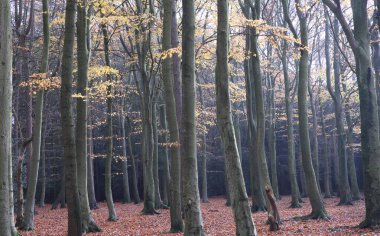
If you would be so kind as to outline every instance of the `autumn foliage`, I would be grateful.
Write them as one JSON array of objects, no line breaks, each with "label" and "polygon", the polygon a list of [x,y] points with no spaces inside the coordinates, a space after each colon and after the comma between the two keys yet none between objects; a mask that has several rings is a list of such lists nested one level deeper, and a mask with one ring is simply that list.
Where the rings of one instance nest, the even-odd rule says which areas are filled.
[{"label": "autumn foliage", "polygon": [[[304,215],[310,212],[310,206],[306,198],[302,208],[295,209],[289,208],[290,202],[290,198],[287,196],[276,202],[282,218],[282,222],[280,230],[272,233],[266,223],[268,216],[266,212],[252,214],[259,235],[376,235],[380,234],[380,230],[360,229],[355,227],[360,223],[363,217],[364,207],[364,201],[355,202],[353,206],[337,206],[339,198],[330,198],[324,200],[331,219],[329,221],[321,220],[307,220],[305,221],[295,220],[294,217]],[[168,209],[163,209],[159,215],[141,215],[142,204],[126,204],[116,203],[116,207],[119,219],[116,223],[107,221],[107,217],[108,211],[105,203],[99,203],[99,209],[93,211],[93,215],[98,225],[102,228],[102,232],[98,233],[91,233],[86,235],[110,235],[114,236],[137,235],[182,235],[168,233],[170,226],[170,218]],[[235,226],[231,209],[225,206],[225,199],[221,197],[216,198],[211,198],[209,203],[202,203],[202,212],[205,224],[207,235],[235,235]],[[66,235],[67,227],[67,214],[65,209],[49,210],[52,208],[48,205],[43,208],[37,208],[36,223],[36,230],[28,232],[22,231],[20,233],[25,236],[30,236],[34,235],[43,236],[51,236]]]}]

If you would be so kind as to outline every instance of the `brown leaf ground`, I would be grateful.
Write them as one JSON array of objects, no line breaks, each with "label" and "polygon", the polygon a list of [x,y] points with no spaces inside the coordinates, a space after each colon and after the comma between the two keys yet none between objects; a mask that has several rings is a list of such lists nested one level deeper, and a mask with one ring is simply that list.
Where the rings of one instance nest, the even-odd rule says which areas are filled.
[{"label": "brown leaf ground", "polygon": [[[368,235],[380,235],[380,230],[359,229],[353,227],[360,223],[364,215],[364,201],[355,202],[353,206],[337,206],[339,199],[335,198],[325,199],[326,208],[331,219],[329,221],[319,220],[297,221],[292,217],[305,215],[311,212],[309,203],[303,203],[303,207],[299,209],[292,209],[288,208],[290,199],[287,195],[277,202],[283,223],[280,230],[275,234],[269,232],[269,227],[265,224],[267,213],[257,213],[252,215],[258,230],[259,235]],[[161,215],[141,215],[142,205],[126,204],[116,203],[116,209],[119,220],[116,222],[108,222],[107,217],[108,211],[105,203],[99,203],[99,209],[93,211],[93,215],[97,223],[102,229],[102,233],[90,234],[86,234],[91,236],[100,235],[125,236],[128,235],[182,235],[180,234],[170,234],[167,232],[170,226],[169,210],[161,210]],[[202,203],[202,211],[207,235],[235,235],[235,228],[231,209],[225,206],[225,199],[221,198],[211,198],[209,203]],[[29,236],[36,235],[41,236],[66,235],[67,214],[66,209],[50,210],[51,206],[48,205],[43,208],[37,208],[38,214],[35,218],[36,226],[35,231],[25,232],[19,232],[25,236]]]}]

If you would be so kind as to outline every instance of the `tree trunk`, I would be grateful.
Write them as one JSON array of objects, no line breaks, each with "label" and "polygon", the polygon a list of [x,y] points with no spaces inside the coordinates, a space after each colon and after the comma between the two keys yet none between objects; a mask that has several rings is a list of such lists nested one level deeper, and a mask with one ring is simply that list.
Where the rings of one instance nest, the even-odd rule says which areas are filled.
[{"label": "tree trunk", "polygon": [[[269,110],[268,112],[269,114],[268,123],[269,121],[268,139],[269,150],[271,170],[271,181],[273,188],[273,193],[276,199],[281,199],[281,197],[279,193],[278,181],[277,172],[277,163],[276,140],[276,135],[275,131],[276,127],[276,119],[275,114],[276,116],[275,105],[275,79],[271,76],[273,75],[269,75],[268,78],[270,86],[269,87],[270,91],[268,91],[268,97],[269,95],[268,104]],[[268,53],[271,58],[271,53],[268,52]]]},{"label": "tree trunk", "polygon": [[[41,151],[41,141],[42,121],[42,117],[44,97],[44,88],[39,88],[37,92],[34,111],[35,116],[35,120],[32,135],[33,135],[32,142],[33,149],[32,150],[32,155],[29,161],[28,182],[26,199],[25,208],[25,214],[24,221],[22,227],[25,230],[32,230],[34,227],[34,217],[35,197],[38,178],[38,174]],[[43,45],[42,58],[41,73],[45,73],[47,78],[48,72],[49,50],[49,38],[50,34],[49,29],[49,19],[48,0],[42,0],[43,8]]]},{"label": "tree trunk", "polygon": [[217,55],[217,59],[215,73],[217,120],[219,130],[220,130],[224,153],[227,179],[236,227],[236,235],[257,235],[255,227],[253,223],[249,206],[248,197],[246,191],[240,160],[231,113],[231,106],[229,96],[229,79],[228,63],[229,33],[229,25],[228,0],[218,0],[217,4],[218,8],[217,41],[217,47],[216,51]]},{"label": "tree trunk", "polygon": [[380,173],[379,169],[380,165],[380,151],[379,122],[377,96],[375,87],[375,79],[373,75],[370,51],[370,36],[368,27],[362,27],[368,24],[368,16],[367,7],[368,1],[356,0],[352,0],[351,4],[353,15],[354,31],[349,27],[340,7],[329,0],[322,0],[334,13],[341,25],[355,56],[356,72],[357,81],[359,89],[361,128],[361,139],[362,155],[364,175],[364,189],[366,212],[365,220],[359,225],[362,227],[378,227],[380,224]]},{"label": "tree trunk", "polygon": [[158,148],[158,141],[157,120],[157,108],[156,103],[152,103],[152,118],[153,138],[154,139],[153,146],[153,167],[154,183],[155,201],[154,206],[155,204],[155,209],[160,209],[162,206],[159,184],[159,160],[158,162],[159,157]]},{"label": "tree trunk", "polygon": [[[162,70],[164,86],[164,99],[166,107],[166,115],[169,132],[169,136],[170,168],[170,200],[171,232],[181,232],[183,229],[183,224],[181,214],[181,165],[179,129],[179,122],[182,115],[181,92],[180,86],[181,82],[179,73],[180,71],[178,55],[174,53],[172,62],[170,58],[164,58],[162,66]],[[167,50],[178,45],[176,14],[176,3],[171,0],[164,0],[164,11],[163,34],[162,40],[163,46],[163,50]]]},{"label": "tree trunk", "polygon": [[[244,61],[245,85],[246,95],[246,99],[247,103],[246,106],[247,110],[248,128],[248,133],[249,153],[251,154],[249,157],[250,179],[250,184],[252,199],[252,204],[251,211],[253,212],[266,210],[266,205],[263,193],[263,189],[261,184],[259,170],[258,161],[258,157],[255,155],[257,147],[257,143],[255,139],[257,131],[256,122],[256,108],[254,86],[252,77],[254,72],[253,71],[253,63],[251,55],[251,49],[254,43],[253,39],[253,31],[247,27],[246,30],[246,58],[250,58]],[[245,16],[248,20],[252,18],[251,14],[251,10],[249,5],[248,0],[244,0],[244,8]]]},{"label": "tree trunk", "polygon": [[93,134],[92,121],[90,109],[88,111],[88,150],[89,150],[87,158],[87,185],[88,191],[89,205],[91,210],[96,209],[98,208],[95,194],[94,177],[94,164],[93,155],[94,157],[93,148]]},{"label": "tree trunk", "polygon": [[[335,187],[334,191],[338,189],[338,190],[340,189],[339,184],[339,163],[338,148],[336,135],[336,131],[334,130],[331,136],[332,142],[332,159],[334,174],[334,181]],[[337,191],[336,195],[339,196],[339,191]]]},{"label": "tree trunk", "polygon": [[130,203],[131,201],[129,184],[128,167],[127,147],[126,142],[125,118],[126,115],[124,111],[125,105],[125,98],[120,98],[122,99],[121,110],[120,118],[122,137],[122,149],[123,157],[126,158],[122,160],[123,182],[123,202],[126,203]]},{"label": "tree trunk", "polygon": [[[334,59],[333,63],[334,71],[334,87],[335,91],[331,88],[330,76],[327,76],[327,83],[330,94],[333,98],[334,103],[337,132],[338,149],[339,165],[339,194],[340,200],[339,205],[352,205],[352,199],[351,192],[349,184],[348,175],[347,161],[346,144],[346,134],[344,128],[344,122],[343,117],[344,113],[342,102],[340,84],[340,73],[341,75],[339,52],[336,45],[340,42],[334,42]],[[335,17],[334,22],[334,33],[336,36],[339,32],[339,24],[337,19]]]},{"label": "tree trunk", "polygon": [[289,177],[291,188],[291,198],[292,196],[291,204],[290,208],[300,208],[301,206],[299,201],[300,197],[299,188],[297,180],[297,176],[295,154],[295,150],[293,124],[293,106],[291,96],[291,87],[289,79],[288,69],[287,54],[287,50],[288,46],[286,41],[284,39],[283,52],[281,59],[283,68],[285,88],[285,101],[287,121],[288,153],[288,167]]},{"label": "tree trunk", "polygon": [[[321,218],[325,219],[327,216],[322,199],[319,192],[316,178],[311,158],[310,143],[308,125],[307,102],[308,76],[308,50],[301,48],[299,53],[301,54],[299,68],[298,101],[300,142],[302,155],[302,161],[303,169],[305,173],[307,192],[311,203],[312,211],[309,217],[314,219]],[[301,42],[301,47],[308,47],[307,15],[301,11],[300,6],[297,9],[297,14],[300,22]],[[296,4],[300,4],[300,0],[296,0]]]},{"label": "tree trunk", "polygon": [[40,174],[40,178],[41,190],[39,200],[39,207],[44,207],[45,205],[46,186],[46,153],[45,149],[46,143],[46,119],[45,120],[44,131],[42,135],[41,144],[41,159]]},{"label": "tree trunk", "polygon": [[73,236],[82,235],[81,225],[80,202],[78,190],[77,169],[74,125],[73,121],[72,100],[72,94],[73,96],[72,87],[73,77],[72,73],[73,69],[73,60],[74,56],[73,52],[75,35],[75,26],[76,2],[72,0],[68,0],[66,3],[65,22],[65,29],[63,50],[61,76],[62,76],[61,89],[61,97],[60,104],[63,146],[64,150],[65,181],[66,195],[68,207],[68,234]]},{"label": "tree trunk", "polygon": [[57,209],[59,204],[61,204],[60,208],[64,208],[66,207],[65,192],[65,177],[64,175],[65,171],[63,166],[63,169],[62,174],[63,174],[60,185],[60,190],[56,198],[52,204],[52,208],[50,209]]},{"label": "tree trunk", "polygon": [[131,159],[132,163],[132,179],[133,187],[134,199],[134,203],[137,204],[141,201],[140,198],[138,187],[137,170],[135,160],[133,153],[133,149],[131,131],[132,131],[131,127],[131,123],[129,119],[127,120],[128,128],[128,145],[129,155]]},{"label": "tree trunk", "polygon": [[357,179],[356,169],[355,165],[354,146],[353,148],[354,140],[353,142],[354,135],[353,130],[354,126],[352,122],[350,113],[348,107],[348,103],[345,110],[346,120],[348,126],[347,133],[347,143],[348,147],[347,152],[348,150],[348,164],[349,178],[352,191],[352,196],[353,200],[360,200],[361,198],[360,192]]},{"label": "tree trunk", "polygon": [[91,214],[88,195],[87,176],[87,160],[88,156],[87,147],[87,128],[88,124],[87,120],[88,116],[88,99],[87,95],[88,85],[88,70],[90,49],[88,43],[88,37],[90,37],[87,24],[87,0],[80,0],[77,5],[78,14],[77,19],[77,60],[78,68],[77,93],[80,95],[77,100],[76,132],[76,154],[78,177],[78,188],[81,207],[81,224],[83,232],[99,232],[100,229],[95,222]]},{"label": "tree trunk", "polygon": [[0,67],[1,72],[0,75],[0,135],[0,183],[2,183],[0,186],[0,235],[8,236],[12,235],[11,224],[12,221],[9,214],[10,210],[10,185],[12,182],[9,178],[11,175],[12,170],[9,165],[11,161],[11,145],[12,137],[11,139],[12,115],[12,37],[11,18],[10,1],[6,0],[0,0],[0,58],[1,62]]},{"label": "tree trunk", "polygon": [[[195,89],[195,51],[194,47],[195,39],[195,17],[194,0],[182,0],[183,12],[183,17],[182,24],[183,28],[182,43],[182,123],[183,137],[181,145],[183,154],[182,161],[183,206],[185,226],[184,231],[184,236],[196,235],[203,236],[205,233],[200,206],[200,200],[198,186],[198,177],[196,151],[196,130],[195,107],[196,96]],[[175,178],[173,174],[171,178]]]},{"label": "tree trunk", "polygon": [[318,126],[317,121],[316,104],[316,100],[314,100],[314,97],[313,92],[311,89],[310,84],[308,84],[308,88],[310,100],[310,105],[312,113],[312,158],[313,168],[315,172],[316,181],[317,183],[318,189],[320,192],[320,184],[319,169],[320,171],[319,164],[319,155],[318,134]]},{"label": "tree trunk", "polygon": [[[113,106],[113,100],[112,95],[113,97],[112,79],[111,75],[107,75],[107,81],[109,84],[107,87],[107,97],[106,101],[107,105],[107,122],[106,133],[107,147],[105,165],[105,194],[107,203],[108,211],[108,221],[116,221],[117,217],[116,212],[114,206],[112,192],[112,170],[113,148],[113,126],[112,128],[113,122],[112,118]],[[110,67],[111,63],[110,64],[109,51],[109,38],[107,28],[105,24],[101,25],[102,30],[104,45],[105,64]]]},{"label": "tree trunk", "polygon": [[331,169],[330,165],[330,161],[328,153],[329,153],[328,148],[329,144],[327,139],[326,128],[323,110],[321,102],[320,104],[321,124],[322,131],[323,151],[323,156],[324,170],[323,174],[324,186],[324,198],[330,198],[331,196],[331,182],[330,173]]},{"label": "tree trunk", "polygon": [[161,146],[162,144],[161,151],[162,149],[161,154],[163,162],[163,182],[162,186],[163,186],[162,192],[163,198],[163,203],[164,205],[169,206],[170,204],[169,199],[170,191],[170,187],[169,187],[171,179],[170,177],[169,158],[168,147],[166,146],[168,143],[167,131],[166,110],[164,105],[159,106],[160,120],[160,124],[162,131],[162,133],[160,138]]},{"label": "tree trunk", "polygon": [[[255,105],[256,122],[255,147],[255,158],[257,159],[257,163],[254,166],[257,164],[258,169],[259,181],[262,194],[264,194],[265,189],[263,188],[266,186],[271,187],[270,179],[268,169],[265,153],[265,117],[264,102],[262,81],[261,70],[261,66],[258,47],[258,34],[256,28],[251,29],[251,54],[252,72],[253,84],[252,86],[254,91]],[[252,10],[252,19],[256,20],[260,19],[260,1],[256,0],[255,6]],[[265,198],[267,208],[270,207],[269,200],[268,198]]]}]

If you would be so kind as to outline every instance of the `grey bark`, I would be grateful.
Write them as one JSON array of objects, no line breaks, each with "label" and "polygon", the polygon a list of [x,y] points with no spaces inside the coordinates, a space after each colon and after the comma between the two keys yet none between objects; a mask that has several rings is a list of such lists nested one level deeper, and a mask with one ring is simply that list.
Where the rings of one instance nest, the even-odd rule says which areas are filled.
[{"label": "grey bark", "polygon": [[0,77],[0,104],[2,108],[0,110],[0,168],[0,213],[0,235],[5,236],[11,236],[11,221],[9,213],[10,211],[10,185],[12,182],[9,178],[11,170],[9,165],[12,155],[11,150],[12,104],[12,35],[11,20],[10,1],[6,0],[0,0],[0,62],[1,60],[0,69],[1,70]]},{"label": "grey bark", "polygon": [[[346,134],[344,128],[344,111],[342,103],[341,93],[340,76],[341,72],[339,52],[337,48],[338,42],[334,42],[335,44],[333,53],[334,81],[334,89],[332,89],[330,76],[327,76],[327,84],[328,90],[334,102],[335,114],[335,120],[337,131],[338,150],[339,164],[339,194],[340,200],[339,205],[352,205],[352,197],[348,177],[347,157],[346,146]],[[334,34],[337,35],[339,34],[339,24],[337,19],[335,17],[334,22]]]},{"label": "grey bark", "polygon": [[[110,84],[107,87],[107,101],[106,99],[107,107],[107,121],[106,134],[107,146],[105,166],[105,191],[106,199],[108,210],[108,221],[116,221],[117,217],[113,201],[112,188],[112,170],[113,148],[113,120],[112,116],[113,108],[113,92],[112,79],[111,75],[107,75],[107,80]],[[104,50],[105,62],[106,66],[111,66],[109,54],[109,42],[110,40],[108,34],[107,28],[105,24],[101,25],[102,30],[104,46]]]},{"label": "grey bark", "polygon": [[195,17],[194,0],[182,0],[183,12],[183,18],[182,23],[183,27],[182,38],[182,125],[181,125],[183,137],[181,145],[183,155],[181,164],[182,168],[183,202],[184,220],[185,224],[184,231],[184,236],[197,235],[205,235],[200,206],[200,199],[198,187],[198,177],[196,151],[196,131],[195,108],[196,95],[195,90],[195,52],[194,48],[195,38]]},{"label": "grey bark", "polygon": [[130,191],[129,183],[128,168],[128,159],[133,158],[131,157],[127,158],[127,148],[126,139],[125,116],[124,112],[125,102],[125,98],[122,98],[120,119],[122,136],[122,149],[123,157],[126,158],[122,160],[123,186],[123,202],[125,203],[129,203],[131,202]]},{"label": "grey bark", "polygon": [[83,232],[99,232],[100,230],[92,216],[91,213],[88,194],[87,171],[88,173],[87,164],[88,155],[87,142],[88,110],[88,98],[87,94],[88,86],[88,71],[90,55],[90,50],[88,42],[88,37],[90,37],[88,27],[87,17],[89,17],[87,13],[87,0],[82,0],[77,3],[77,10],[78,14],[77,19],[77,61],[78,69],[77,92],[80,96],[77,98],[76,109],[77,113],[76,120],[76,155],[78,179],[78,188],[81,207],[81,224]]},{"label": "grey bark", "polygon": [[354,131],[353,133],[354,124],[353,124],[350,112],[348,108],[348,104],[346,105],[345,114],[348,127],[347,132],[347,141],[348,149],[347,147],[348,157],[348,167],[350,184],[352,192],[352,196],[353,200],[360,200],[361,198],[357,177],[356,171],[354,149],[353,145],[354,143]]},{"label": "grey bark", "polygon": [[155,199],[154,206],[155,204],[155,209],[160,209],[162,206],[162,202],[160,193],[159,182],[159,162],[158,143],[157,118],[157,108],[156,103],[152,103],[152,118],[153,138],[154,141],[153,146],[153,167],[154,187]]},{"label": "grey bark", "polygon": [[217,59],[215,72],[216,82],[215,80],[216,91],[217,121],[219,130],[220,130],[224,153],[227,179],[236,228],[236,235],[257,235],[256,229],[253,223],[249,206],[248,197],[246,191],[240,160],[231,113],[231,106],[229,96],[229,82],[228,59],[229,37],[229,15],[228,0],[218,0],[217,4],[218,8],[217,41],[217,50],[216,48]]},{"label": "grey bark", "polygon": [[[308,30],[307,25],[308,11],[302,11],[303,4],[300,3],[300,0],[295,1],[297,11],[297,15],[300,22],[300,45],[297,45],[300,49],[299,75],[298,92],[299,131],[300,135],[300,141],[302,160],[302,164],[306,179],[306,186],[312,209],[311,214],[306,217],[315,219],[320,218],[324,219],[328,217],[321,197],[319,191],[315,173],[312,163],[311,157],[310,142],[308,126],[307,101],[308,83],[308,64],[309,52],[304,48],[308,46]],[[297,32],[296,32],[290,19],[287,19],[287,24],[291,27],[294,37],[298,38]],[[285,16],[290,14],[287,8],[287,0],[282,1]]]},{"label": "grey bark", "polygon": [[[37,92],[34,110],[35,117],[32,135],[32,147],[33,145],[32,154],[29,161],[28,183],[26,199],[25,206],[24,210],[25,210],[24,220],[22,226],[23,229],[28,230],[32,230],[34,227],[34,217],[35,197],[38,178],[38,173],[41,151],[41,143],[42,121],[42,116],[44,97],[44,89],[40,88]],[[42,62],[40,72],[48,74],[49,48],[49,38],[50,34],[49,29],[49,19],[48,0],[42,1],[43,13],[43,41]]]},{"label": "grey bark", "polygon": [[162,131],[161,138],[160,136],[160,141],[162,146],[161,151],[163,170],[163,180],[162,187],[163,185],[162,194],[162,200],[164,205],[169,206],[170,184],[171,178],[170,178],[169,157],[168,148],[166,145],[168,142],[167,131],[166,110],[164,105],[159,106],[160,120],[160,124]]},{"label": "grey bark", "polygon": [[91,210],[96,209],[98,208],[96,199],[95,195],[94,176],[94,162],[93,158],[94,154],[93,149],[93,131],[92,124],[91,111],[89,108],[88,113],[88,130],[87,132],[88,136],[87,140],[88,146],[87,165],[87,181],[88,195],[90,208]]},{"label": "grey bark", "polygon": [[288,66],[287,53],[288,45],[286,41],[284,41],[283,46],[283,51],[281,57],[282,65],[284,77],[285,89],[285,101],[287,121],[288,151],[288,167],[289,177],[291,188],[291,198],[292,196],[291,204],[290,208],[297,208],[301,207],[299,200],[300,198],[299,188],[297,180],[296,164],[295,153],[294,134],[293,119],[293,101],[291,98],[291,87],[288,70]]},{"label": "grey bark", "polygon": [[380,157],[380,148],[379,123],[377,97],[375,86],[375,79],[373,75],[373,71],[370,53],[370,36],[368,27],[362,27],[368,23],[367,0],[351,0],[351,4],[353,15],[354,30],[352,31],[345,18],[339,5],[337,5],[329,0],[322,0],[335,15],[339,21],[350,45],[355,56],[356,72],[357,81],[359,89],[361,128],[361,137],[362,153],[364,176],[364,189],[366,212],[365,220],[359,225],[362,227],[375,227],[380,225]]},{"label": "grey bark", "polygon": [[72,76],[74,53],[73,53],[75,34],[75,26],[76,2],[72,0],[68,0],[66,3],[65,22],[65,28],[61,74],[62,78],[61,87],[61,91],[60,110],[61,114],[62,136],[64,151],[64,162],[66,195],[68,208],[68,235],[74,235],[72,236],[82,235],[81,225],[80,202],[78,190],[77,171],[76,153],[74,124],[72,106],[72,90],[73,74]]}]

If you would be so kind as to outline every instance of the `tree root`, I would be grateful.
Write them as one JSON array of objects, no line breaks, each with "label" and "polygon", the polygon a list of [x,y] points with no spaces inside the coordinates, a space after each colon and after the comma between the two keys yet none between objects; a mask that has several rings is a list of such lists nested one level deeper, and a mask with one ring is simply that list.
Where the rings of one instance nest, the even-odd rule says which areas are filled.
[{"label": "tree root", "polygon": [[100,228],[93,219],[90,219],[82,225],[83,229],[83,232],[89,233],[92,232],[101,232],[101,229]]},{"label": "tree root", "polygon": [[289,207],[290,208],[302,208],[302,204],[301,206],[300,202],[296,202],[292,201]]},{"label": "tree root", "polygon": [[297,221],[304,221],[314,219],[329,220],[330,218],[327,214],[327,213],[323,211],[320,211],[316,212],[312,212],[311,214],[304,216],[294,217],[293,219]]},{"label": "tree root", "polygon": [[251,208],[251,213],[260,212],[266,212],[267,210],[268,209],[264,206],[252,205]]},{"label": "tree root", "polygon": [[380,228],[380,221],[377,221],[377,222],[370,220],[366,219],[362,221],[358,226],[358,228],[364,229],[362,228],[378,229]]}]

